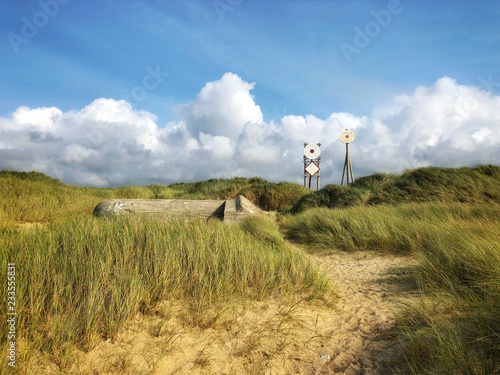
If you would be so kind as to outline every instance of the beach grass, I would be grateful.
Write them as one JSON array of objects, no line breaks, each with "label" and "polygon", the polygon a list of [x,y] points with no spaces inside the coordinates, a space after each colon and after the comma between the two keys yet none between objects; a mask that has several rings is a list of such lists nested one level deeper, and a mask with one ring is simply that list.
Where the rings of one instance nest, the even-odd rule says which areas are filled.
[{"label": "beach grass", "polygon": [[[49,356],[62,372],[66,368],[73,348],[89,351],[104,340],[112,340],[135,314],[156,314],[158,305],[165,302],[183,303],[187,324],[207,328],[214,324],[229,304],[252,300],[293,297],[304,301],[317,300],[331,305],[336,302],[329,280],[318,268],[314,255],[332,252],[370,252],[414,257],[416,265],[410,270],[419,287],[419,298],[402,309],[392,336],[402,359],[392,363],[395,373],[422,374],[500,374],[500,182],[500,166],[482,165],[473,168],[444,168],[432,167],[409,170],[400,175],[380,173],[357,179],[355,184],[345,187],[329,185],[317,192],[311,192],[298,184],[268,182],[260,178],[213,179],[201,182],[99,189],[68,185],[37,172],[0,171],[0,263],[3,270],[9,262],[16,265],[17,334],[23,345],[21,364],[27,364],[39,355]],[[112,220],[93,218],[91,213],[97,203],[108,198],[181,199],[229,199],[241,194],[264,209],[280,211],[277,223],[273,216],[266,215],[251,217],[238,225],[230,226],[216,220],[151,219],[134,217],[122,217]],[[290,241],[301,245],[314,256],[306,256],[289,245]],[[1,341],[6,343],[7,321],[0,322]],[[0,283],[6,285],[6,272],[0,274]],[[0,312],[5,316],[7,305],[2,304]],[[1,290],[0,298],[6,300],[6,290]],[[5,368],[6,357],[0,363]]]},{"label": "beach grass", "polygon": [[[192,220],[172,219],[165,221],[127,217],[112,220],[84,217],[55,223],[47,227],[36,227],[30,230],[11,229],[2,240],[1,267],[7,270],[7,263],[15,263],[17,268],[16,287],[18,336],[28,340],[30,349],[24,351],[25,355],[41,352],[51,356],[64,368],[65,351],[72,345],[87,352],[102,340],[113,339],[128,320],[137,313],[152,314],[161,301],[183,301],[188,306],[187,311],[191,324],[206,324],[204,313],[210,307],[223,309],[224,304],[247,299],[259,300],[272,296],[300,295],[304,300],[321,298],[328,291],[328,281],[315,264],[289,247],[279,235],[278,229],[272,218],[253,218],[239,226],[229,226],[217,220]],[[7,323],[4,319],[1,324],[2,342],[6,342]],[[5,290],[1,290],[1,299],[6,300]],[[1,283],[5,285],[5,274],[1,275]]]}]

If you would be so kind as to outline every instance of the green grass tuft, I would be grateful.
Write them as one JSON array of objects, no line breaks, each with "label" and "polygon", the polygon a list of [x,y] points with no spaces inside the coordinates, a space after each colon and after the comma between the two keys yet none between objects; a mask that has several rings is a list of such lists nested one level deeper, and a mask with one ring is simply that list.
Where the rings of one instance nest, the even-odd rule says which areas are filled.
[{"label": "green grass tuft", "polygon": [[431,167],[409,170],[400,175],[385,174],[379,173],[357,179],[354,184],[344,187],[336,185],[328,185],[319,191],[304,196],[295,204],[291,211],[293,213],[299,213],[311,208],[324,207],[329,208],[384,204],[397,204],[415,202],[437,202],[452,203],[457,202],[477,204],[482,203],[500,203],[500,166],[479,165],[474,168],[447,168]]},{"label": "green grass tuft", "polygon": [[[373,251],[414,256],[419,261],[412,272],[420,288],[420,302],[407,307],[399,319],[397,337],[406,363],[398,363],[399,373],[426,374],[500,374],[500,166],[480,165],[474,168],[420,168],[397,175],[380,173],[360,178],[348,187],[329,185],[314,194],[297,184],[268,182],[260,178],[213,179],[195,183],[100,189],[71,186],[39,173],[0,172],[0,266],[5,269],[9,261],[17,264],[18,334],[28,345],[23,361],[38,352],[47,353],[62,370],[72,345],[88,351],[102,340],[113,337],[135,312],[154,313],[156,305],[165,300],[186,302],[188,322],[203,325],[214,318],[202,316],[208,307],[212,312],[232,300],[260,299],[275,295],[299,295],[303,299],[326,298],[327,279],[309,259],[290,248],[283,238],[281,231],[290,239],[306,245],[310,251]],[[264,209],[280,211],[280,226],[268,215],[251,217],[234,227],[214,220],[155,220],[126,217],[113,220],[94,219],[91,214],[97,202],[109,198],[188,199],[231,199],[240,193]],[[19,223],[45,223],[41,226],[19,228]],[[1,337],[5,343],[6,320],[0,323]],[[0,312],[5,316],[6,304],[1,304]],[[5,286],[6,274],[1,273],[0,280]],[[6,300],[5,289],[0,298]]]},{"label": "green grass tuft", "polygon": [[0,203],[0,228],[12,227],[20,223],[50,223],[56,221],[62,221],[79,216],[91,214],[95,206],[102,200],[114,198],[149,199],[232,199],[239,195],[243,195],[264,210],[289,210],[298,199],[310,191],[302,186],[288,182],[272,183],[256,177],[250,178],[214,179],[193,183],[178,183],[170,185],[150,185],[145,187],[133,186],[114,188],[92,188],[67,185],[58,180],[36,172],[28,172],[0,171],[0,195],[2,199]]},{"label": "green grass tuft", "polygon": [[[29,231],[11,230],[2,240],[1,267],[6,270],[8,261],[17,265],[17,290],[18,336],[28,340],[43,353],[58,353],[70,343],[86,351],[90,350],[101,340],[114,337],[132,315],[138,312],[151,313],[159,302],[167,300],[187,300],[192,316],[201,315],[209,307],[220,303],[242,299],[261,299],[276,293],[285,295],[300,294],[306,299],[319,297],[328,289],[326,277],[308,260],[290,248],[278,237],[276,225],[267,218],[256,218],[240,226],[228,226],[216,220],[175,220],[165,221],[128,218],[109,220],[89,217],[74,219]],[[5,342],[7,328],[5,318],[0,324],[1,340]],[[0,298],[6,301],[6,287],[0,293]],[[0,282],[6,284],[6,274],[1,273]],[[6,304],[2,304],[0,312],[5,316]],[[262,239],[257,238],[263,233],[268,234]]]},{"label": "green grass tuft", "polygon": [[294,216],[283,218],[285,233],[293,240],[307,245],[310,250],[327,252],[336,249],[347,251],[368,250],[382,252],[411,254],[419,260],[413,272],[420,289],[421,298],[419,303],[407,307],[400,317],[396,334],[405,363],[396,364],[397,373],[420,374],[500,374],[500,262],[500,204],[434,203],[362,206],[339,209],[314,208]]},{"label": "green grass tuft", "polygon": [[384,205],[350,207],[342,209],[329,209],[321,208],[311,209],[300,214],[287,218],[284,228],[286,235],[292,240],[307,245],[311,249],[324,251],[338,249],[348,251],[366,250],[405,254],[415,253],[425,246],[430,246],[429,238],[441,238],[445,243],[440,245],[454,247],[453,238],[444,239],[441,235],[443,225],[472,225],[477,226],[480,221],[484,226],[494,227],[500,219],[499,205],[479,205],[427,203],[417,204],[412,203],[394,206]]}]

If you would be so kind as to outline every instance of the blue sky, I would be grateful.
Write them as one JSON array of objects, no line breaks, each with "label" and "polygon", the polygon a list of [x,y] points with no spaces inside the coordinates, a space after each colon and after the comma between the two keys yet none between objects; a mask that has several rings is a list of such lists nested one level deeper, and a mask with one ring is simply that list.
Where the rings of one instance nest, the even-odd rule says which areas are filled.
[{"label": "blue sky", "polygon": [[[0,117],[13,122],[13,113],[23,105],[31,109],[55,107],[64,113],[81,110],[100,98],[128,101],[136,111],[144,110],[154,115],[154,123],[161,130],[169,123],[182,121],[178,108],[195,100],[207,82],[217,82],[229,71],[254,87],[248,90],[263,116],[262,124],[281,123],[287,115],[304,117],[311,115],[325,121],[334,113],[348,113],[360,118],[371,116],[376,110],[390,105],[395,97],[412,94],[420,86],[432,88],[440,78],[449,77],[459,86],[486,91],[495,98],[499,93],[500,83],[500,4],[496,1],[429,1],[285,0],[108,1],[45,0],[26,2],[6,0],[0,3]],[[158,80],[147,79],[148,89],[144,90],[144,78],[156,70]],[[200,143],[200,138],[187,123],[187,132]],[[346,45],[356,48],[356,52],[345,56]],[[497,130],[496,114],[492,117],[492,132]],[[3,146],[6,151],[22,146],[10,144]],[[47,166],[45,172],[59,175]]]},{"label": "blue sky", "polygon": [[[156,114],[165,122],[172,119],[171,106],[194,98],[197,92],[206,82],[218,79],[226,72],[236,73],[247,81],[257,83],[253,94],[267,118],[276,112],[301,115],[311,114],[324,117],[335,111],[355,112],[360,115],[368,114],[378,104],[394,95],[409,91],[419,85],[428,85],[444,75],[452,76],[462,84],[479,85],[478,77],[499,72],[500,54],[500,4],[495,1],[400,1],[401,12],[358,54],[352,55],[352,63],[347,62],[339,46],[342,41],[354,45],[355,27],[361,28],[374,18],[369,12],[387,9],[387,1],[255,1],[243,0],[233,8],[228,1],[222,1],[228,8],[211,1],[92,1],[78,2],[73,0],[60,6],[59,12],[27,43],[19,45],[19,53],[15,53],[7,37],[9,31],[22,36],[22,17],[32,20],[33,15],[41,10],[38,2],[3,1],[1,7],[1,88],[0,113],[5,115],[22,105],[35,106],[54,106],[66,110],[80,108],[100,97],[120,99],[141,82],[147,67],[159,65],[162,71],[170,73],[168,78],[138,106]],[[218,14],[214,5],[222,6]]]}]

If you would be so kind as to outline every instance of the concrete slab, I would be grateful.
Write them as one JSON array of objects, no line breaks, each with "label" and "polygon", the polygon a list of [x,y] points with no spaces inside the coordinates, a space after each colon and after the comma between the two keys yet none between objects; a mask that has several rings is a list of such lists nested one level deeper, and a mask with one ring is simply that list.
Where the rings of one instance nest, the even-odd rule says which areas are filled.
[{"label": "concrete slab", "polygon": [[100,202],[95,208],[93,212],[95,216],[104,217],[111,217],[124,214],[137,214],[149,216],[160,217],[176,216],[187,217],[216,218],[231,223],[238,222],[249,215],[261,213],[262,211],[247,199],[242,196],[238,196],[234,199],[225,201],[219,200],[182,200],[170,199],[166,200],[160,199],[110,199]]},{"label": "concrete slab", "polygon": [[242,196],[238,196],[233,200],[226,201],[225,209],[224,214],[224,221],[230,223],[234,223],[238,222],[242,220],[250,215],[258,214],[262,212],[262,211],[246,198]]}]

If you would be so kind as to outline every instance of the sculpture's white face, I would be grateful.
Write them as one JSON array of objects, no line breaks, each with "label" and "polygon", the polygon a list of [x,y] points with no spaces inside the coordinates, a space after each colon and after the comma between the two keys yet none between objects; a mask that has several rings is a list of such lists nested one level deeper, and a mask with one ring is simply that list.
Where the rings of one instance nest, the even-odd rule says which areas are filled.
[{"label": "sculpture's white face", "polygon": [[353,132],[349,130],[346,130],[342,132],[340,136],[340,140],[344,143],[349,143],[353,141],[355,137],[354,133]]},{"label": "sculpture's white face", "polygon": [[309,144],[307,144],[304,149],[304,154],[306,158],[313,159],[318,158],[320,155],[320,148],[317,144],[311,143]]}]

